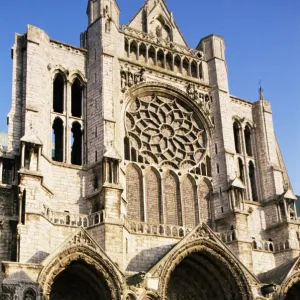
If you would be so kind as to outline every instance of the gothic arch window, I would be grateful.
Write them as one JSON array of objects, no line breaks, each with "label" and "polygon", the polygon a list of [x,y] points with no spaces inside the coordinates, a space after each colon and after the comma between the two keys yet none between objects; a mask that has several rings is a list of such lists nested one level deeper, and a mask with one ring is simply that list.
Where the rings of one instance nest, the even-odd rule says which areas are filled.
[{"label": "gothic arch window", "polygon": [[163,50],[159,49],[157,52],[157,66],[162,67],[160,68],[164,68],[164,54]]},{"label": "gothic arch window", "polygon": [[163,222],[163,211],[161,195],[161,180],[159,172],[155,169],[153,168],[148,169],[145,174],[146,190],[146,204],[147,218],[147,222],[151,224],[162,224]]},{"label": "gothic arch window", "polygon": [[30,289],[25,290],[23,299],[26,300],[35,300],[36,298],[36,293],[33,289],[29,288]]},{"label": "gothic arch window", "polygon": [[148,50],[148,63],[151,65],[156,65],[156,61],[155,56],[156,58],[156,53],[154,47],[152,46],[150,46]]},{"label": "gothic arch window", "polygon": [[252,156],[253,155],[252,144],[252,133],[250,128],[247,124],[244,130],[244,134],[246,150],[246,154],[249,156]]},{"label": "gothic arch window", "polygon": [[238,158],[238,177],[242,180],[240,181],[244,182],[244,166],[243,162],[241,158]]},{"label": "gothic arch window", "polygon": [[169,51],[166,55],[166,68],[167,70],[171,70],[172,72],[173,68],[173,56]]},{"label": "gothic arch window", "polygon": [[63,162],[64,144],[64,129],[63,122],[60,118],[56,118],[53,123],[52,130],[52,158],[54,161]]},{"label": "gothic arch window", "polygon": [[212,175],[211,166],[211,159],[208,155],[206,158],[207,175],[209,177],[213,176]]},{"label": "gothic arch window", "polygon": [[200,222],[208,223],[211,218],[211,210],[210,206],[211,202],[211,191],[210,187],[206,181],[202,179],[198,187],[198,196],[200,215]]},{"label": "gothic arch window", "polygon": [[127,211],[127,217],[131,220],[145,222],[144,211],[143,190],[143,186],[142,173],[139,167],[134,164],[129,164],[126,169],[126,199],[128,204]]},{"label": "gothic arch window", "polygon": [[255,174],[255,169],[254,165],[252,161],[250,161],[249,164],[249,175],[251,191],[252,199],[254,201],[258,201],[257,188]]},{"label": "gothic arch window", "polygon": [[129,57],[129,42],[127,38],[125,38],[124,48],[126,55],[126,57]]},{"label": "gothic arch window", "polygon": [[233,124],[233,131],[234,135],[235,149],[236,153],[241,153],[241,144],[240,127],[236,120]]},{"label": "gothic arch window", "polygon": [[71,134],[72,132],[71,141],[71,163],[75,165],[82,165],[82,130],[81,126],[78,122],[74,122],[72,125]]},{"label": "gothic arch window", "polygon": [[198,74],[197,71],[198,67],[197,62],[193,60],[191,64],[191,76],[195,78],[198,78]]},{"label": "gothic arch window", "polygon": [[139,61],[144,62],[146,62],[147,48],[145,44],[143,43],[142,42],[139,46]]},{"label": "gothic arch window", "polygon": [[165,214],[166,218],[165,223],[171,225],[176,225],[183,226],[182,217],[182,212],[180,194],[180,186],[178,178],[176,174],[170,171],[165,174],[164,181],[164,189],[165,211],[166,209]]},{"label": "gothic arch window", "polygon": [[186,57],[185,59],[184,57],[182,65],[183,69],[182,70],[182,74],[186,76],[189,76],[189,61]]},{"label": "gothic arch window", "polygon": [[176,55],[174,59],[174,72],[177,73],[182,73],[181,66],[181,59],[179,55]]},{"label": "gothic arch window", "polygon": [[204,77],[203,70],[203,66],[202,61],[199,65],[199,75],[200,79],[203,79]]},{"label": "gothic arch window", "polygon": [[64,101],[65,85],[65,81],[63,76],[61,73],[57,73],[54,79],[53,84],[53,111],[57,113],[63,113],[64,111]]},{"label": "gothic arch window", "polygon": [[190,176],[186,176],[183,180],[181,190],[182,194],[183,208],[184,222],[184,226],[187,228],[193,228],[198,224],[199,216],[198,206],[197,195],[197,190],[195,180]]},{"label": "gothic arch window", "polygon": [[134,40],[132,40],[130,46],[130,57],[132,60],[136,60],[137,58],[137,51],[138,45],[136,41]]},{"label": "gothic arch window", "polygon": [[77,117],[80,118],[82,117],[83,91],[83,87],[79,79],[77,77],[72,84],[71,93],[71,113],[73,117]]}]

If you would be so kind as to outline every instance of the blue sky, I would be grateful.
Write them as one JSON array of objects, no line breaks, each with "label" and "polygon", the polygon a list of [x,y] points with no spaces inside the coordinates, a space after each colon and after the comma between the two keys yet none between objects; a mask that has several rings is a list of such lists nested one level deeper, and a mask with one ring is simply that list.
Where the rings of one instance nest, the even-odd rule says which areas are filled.
[{"label": "blue sky", "polygon": [[[266,98],[272,105],[275,130],[295,192],[300,195],[300,71],[300,0],[213,0],[209,1],[195,0],[166,0],[171,11],[190,47],[195,47],[201,38],[212,33],[222,35],[225,39],[227,49],[226,54],[228,66],[231,94],[252,101],[258,100],[258,81],[262,80]],[[0,79],[2,90],[0,101],[1,105],[0,114],[0,131],[6,131],[6,116],[10,107],[11,92],[12,64],[10,57],[10,50],[14,40],[14,32],[25,33],[27,23],[43,28],[52,38],[79,46],[79,34],[86,29],[87,19],[85,13],[87,0],[15,0],[13,1],[2,1],[0,16],[1,39],[0,56]],[[118,0],[121,11],[120,23],[127,23],[145,0]]]}]

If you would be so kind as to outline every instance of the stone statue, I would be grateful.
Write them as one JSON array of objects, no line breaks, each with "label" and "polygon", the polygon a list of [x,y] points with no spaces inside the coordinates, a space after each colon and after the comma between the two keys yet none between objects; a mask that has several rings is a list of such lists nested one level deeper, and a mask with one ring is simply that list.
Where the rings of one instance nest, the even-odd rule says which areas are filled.
[{"label": "stone statue", "polygon": [[134,82],[132,73],[129,73],[128,76],[128,85],[129,87],[133,86]]},{"label": "stone statue", "polygon": [[127,85],[126,75],[125,72],[122,72],[121,75],[121,89],[124,90],[126,89]]}]

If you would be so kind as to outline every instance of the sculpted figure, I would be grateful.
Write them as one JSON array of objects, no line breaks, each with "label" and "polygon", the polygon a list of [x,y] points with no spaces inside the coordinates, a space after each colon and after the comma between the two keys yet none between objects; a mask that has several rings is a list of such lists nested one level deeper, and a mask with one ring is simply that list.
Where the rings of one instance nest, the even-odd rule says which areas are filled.
[{"label": "sculpted figure", "polygon": [[133,77],[132,73],[129,73],[128,76],[128,86],[130,87],[134,84]]},{"label": "sculpted figure", "polygon": [[121,74],[121,86],[122,90],[125,90],[127,85],[126,76],[126,75],[123,71]]}]

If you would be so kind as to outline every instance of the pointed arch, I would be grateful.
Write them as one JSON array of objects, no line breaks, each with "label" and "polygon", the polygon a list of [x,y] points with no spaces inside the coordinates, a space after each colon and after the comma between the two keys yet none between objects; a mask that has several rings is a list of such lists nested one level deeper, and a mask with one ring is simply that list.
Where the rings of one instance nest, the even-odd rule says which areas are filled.
[{"label": "pointed arch", "polygon": [[250,184],[252,199],[254,201],[258,201],[258,197],[257,190],[256,180],[255,167],[253,162],[251,160],[249,163],[249,174]]},{"label": "pointed arch", "polygon": [[173,71],[173,56],[171,52],[168,52],[166,55],[166,69],[172,71]]},{"label": "pointed arch", "polygon": [[80,79],[76,77],[73,82],[72,84],[71,91],[71,115],[74,117],[80,118],[82,117],[83,99],[83,88],[82,81],[78,80]]},{"label": "pointed arch", "polygon": [[130,44],[130,59],[135,60],[137,60],[137,55],[138,43],[134,40],[132,40]]},{"label": "pointed arch", "polygon": [[244,168],[244,164],[241,158],[239,156],[238,161],[238,176],[243,183],[245,183]]},{"label": "pointed arch", "polygon": [[165,67],[164,58],[164,53],[162,49],[158,49],[157,54],[157,66],[163,68]]},{"label": "pointed arch", "polygon": [[65,89],[65,85],[66,79],[64,75],[60,72],[57,72],[55,75],[53,83],[53,111],[57,113],[63,113],[64,111],[64,105]]},{"label": "pointed arch", "polygon": [[190,75],[189,72],[190,74],[189,70],[189,66],[190,62],[189,62],[188,58],[185,57],[183,60],[182,67],[182,74],[186,76],[188,76]]},{"label": "pointed arch", "polygon": [[233,131],[234,135],[235,149],[236,153],[240,153],[242,152],[241,141],[241,135],[240,124],[235,120],[233,124]]},{"label": "pointed arch", "polygon": [[156,65],[156,55],[155,48],[152,46],[150,46],[148,50],[148,64],[152,65]]},{"label": "pointed arch", "polygon": [[162,224],[163,222],[163,208],[162,203],[161,182],[161,178],[159,173],[155,168],[151,167],[152,168],[147,169],[145,173],[145,179],[146,187],[145,185],[146,193],[146,199],[147,223],[154,224]]},{"label": "pointed arch", "polygon": [[131,220],[145,222],[144,211],[143,187],[143,177],[141,169],[137,165],[133,164],[129,164],[126,169],[126,199],[128,204],[127,209],[127,217]]},{"label": "pointed arch", "polygon": [[182,211],[180,195],[180,185],[178,177],[174,172],[170,171],[169,171],[165,174],[164,179],[164,194],[165,212],[165,216],[166,218],[165,223],[171,225],[177,225],[181,226],[183,225],[182,218]]},{"label": "pointed arch", "polygon": [[[195,238],[191,236],[189,240],[173,250],[164,264],[160,275],[159,288],[162,300],[171,299],[197,299],[200,297],[204,299],[223,299],[248,300],[252,299],[252,294],[249,280],[256,280],[247,277],[239,262],[235,259],[233,255],[221,246],[210,240],[209,235],[201,238],[194,232]],[[205,236],[204,225],[199,231],[199,236]]]},{"label": "pointed arch", "polygon": [[247,124],[245,127],[244,131],[244,135],[246,150],[246,154],[249,156],[253,156],[253,152],[252,139],[252,131],[249,125]]},{"label": "pointed arch", "polygon": [[[43,291],[43,296],[45,300],[53,300],[60,299],[60,285],[65,290],[73,292],[80,291],[80,286],[74,285],[70,286],[74,279],[80,285],[83,280],[85,284],[84,289],[90,288],[95,291],[95,290],[106,300],[121,300],[122,284],[120,273],[110,260],[93,245],[85,245],[75,240],[73,245],[52,258],[52,260],[47,259],[48,264],[44,267],[39,276],[38,282]],[[95,296],[88,299],[98,299],[96,294]],[[91,284],[88,282],[90,281],[94,282]],[[92,291],[90,296],[93,296]]]},{"label": "pointed arch", "polygon": [[194,59],[191,64],[191,76],[194,78],[198,78],[198,65],[196,61]]},{"label": "pointed arch", "polygon": [[144,62],[144,63],[146,62],[147,52],[147,47],[144,43],[140,43],[139,48],[139,60],[140,62]]},{"label": "pointed arch", "polygon": [[53,123],[52,130],[52,158],[54,161],[63,162],[64,156],[64,128],[63,121],[60,119],[62,118],[56,117]]},{"label": "pointed arch", "polygon": [[184,226],[187,228],[194,228],[199,222],[199,210],[197,198],[197,190],[196,183],[194,179],[191,175],[186,175],[182,181],[181,188],[182,194],[183,210],[184,222]]},{"label": "pointed arch", "polygon": [[198,198],[200,214],[200,222],[204,222],[204,223],[208,224],[211,219],[211,199],[212,195],[211,190],[211,185],[203,177],[200,181],[198,188]]},{"label": "pointed arch", "polygon": [[83,137],[81,124],[78,122],[73,122],[71,132],[71,163],[75,165],[82,165],[82,153]]},{"label": "pointed arch", "polygon": [[178,55],[176,55],[174,59],[174,72],[177,73],[182,73],[181,64],[181,57]]}]

